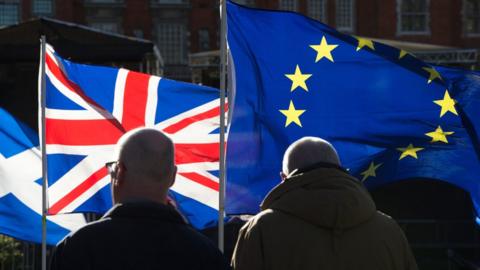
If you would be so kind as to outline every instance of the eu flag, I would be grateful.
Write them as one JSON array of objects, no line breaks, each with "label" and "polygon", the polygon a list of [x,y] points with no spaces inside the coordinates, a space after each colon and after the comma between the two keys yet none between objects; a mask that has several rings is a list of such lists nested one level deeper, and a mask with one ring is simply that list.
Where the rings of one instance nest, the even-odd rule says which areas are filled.
[{"label": "eu flag", "polygon": [[480,104],[479,91],[468,93],[480,80],[479,74],[438,68],[423,62],[404,51],[365,38],[345,35],[321,23],[295,13],[251,9],[228,2],[228,41],[232,57],[231,80],[234,96],[231,127],[229,133],[227,155],[227,214],[257,213],[259,203],[268,191],[279,182],[282,155],[289,144],[304,136],[318,136],[331,142],[339,152],[343,166],[370,188],[397,181],[415,178],[435,179],[449,182],[470,192],[477,212],[480,212],[480,170],[478,136],[478,108]]}]

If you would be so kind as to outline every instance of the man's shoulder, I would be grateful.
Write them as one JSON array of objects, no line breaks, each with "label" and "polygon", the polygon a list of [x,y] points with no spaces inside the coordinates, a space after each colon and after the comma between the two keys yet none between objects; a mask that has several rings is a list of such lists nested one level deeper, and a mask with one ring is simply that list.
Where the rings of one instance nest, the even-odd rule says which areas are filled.
[{"label": "man's shoulder", "polygon": [[379,232],[383,232],[384,235],[389,235],[389,236],[397,238],[402,239],[404,238],[404,234],[402,229],[398,223],[390,216],[382,212],[378,211],[377,212],[372,220],[373,222],[372,224],[375,230]]},{"label": "man's shoulder", "polygon": [[70,233],[58,243],[53,252],[50,263],[50,269],[67,269],[64,264],[68,264],[68,269],[84,269],[91,261],[87,254],[93,250],[97,250],[95,247],[95,243],[98,239],[97,235],[103,235],[101,234],[107,230],[106,226],[107,220],[102,219],[88,224]]},{"label": "man's shoulder", "polygon": [[100,235],[104,232],[109,230],[110,219],[102,219],[89,223],[80,228],[75,231],[73,231],[60,241],[57,245],[72,245],[73,242],[76,245],[80,245],[84,244],[91,239],[95,239],[94,235]]},{"label": "man's shoulder", "polygon": [[267,209],[260,212],[251,218],[242,226],[241,230],[244,231],[248,231],[259,230],[263,227],[268,227],[272,224],[277,224],[278,219],[282,219],[283,215],[279,212],[272,209]]},{"label": "man's shoulder", "polygon": [[393,227],[391,228],[395,227],[395,228],[399,227],[396,221],[390,216],[380,211],[377,211],[374,218],[375,221],[384,225],[384,226]]},{"label": "man's shoulder", "polygon": [[[148,237],[153,241],[161,237],[163,238],[167,231],[173,232],[176,236],[177,241],[184,244],[189,243],[192,245],[202,249],[214,247],[209,239],[186,224],[177,224],[165,222],[152,222],[147,224],[137,223],[133,220],[127,219],[109,218],[107,217],[90,223],[69,234],[60,242],[64,245],[79,245],[83,246],[88,245],[92,242],[96,243],[100,243],[104,240],[112,240],[112,234],[124,233],[128,229],[142,230],[144,232],[140,235],[143,235],[151,233],[151,237]],[[169,230],[164,230],[163,226],[167,226]],[[141,237],[137,230],[136,232],[138,237]]]},{"label": "man's shoulder", "polygon": [[277,217],[277,211],[275,211],[272,209],[267,209],[260,212],[251,218],[247,223],[248,224],[254,225],[268,223],[266,222],[270,222],[270,220]]},{"label": "man's shoulder", "polygon": [[[124,234],[127,230],[131,230],[130,233],[135,234],[135,238],[140,242],[146,244],[160,240],[169,241],[175,246],[181,246],[186,250],[195,251],[203,254],[218,250],[212,242],[207,237],[185,224],[177,224],[161,222],[152,224],[149,223],[148,226],[142,226],[146,224],[139,224],[131,220],[122,220],[107,218],[103,218],[99,220],[88,224],[69,234],[61,241],[57,245],[60,249],[70,251],[87,248],[92,248],[96,249],[100,246],[109,246],[118,244],[118,241],[126,241],[126,238],[119,238],[117,237]],[[174,237],[171,235],[167,237],[165,236],[172,233]],[[138,230],[142,230],[141,234]]]}]

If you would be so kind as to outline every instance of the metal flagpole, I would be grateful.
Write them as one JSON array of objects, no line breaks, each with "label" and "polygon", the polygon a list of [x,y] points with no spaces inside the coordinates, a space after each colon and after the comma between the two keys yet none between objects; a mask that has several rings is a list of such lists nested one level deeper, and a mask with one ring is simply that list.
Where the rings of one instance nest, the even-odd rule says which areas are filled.
[{"label": "metal flagpole", "polygon": [[46,99],[46,76],[45,72],[46,54],[46,39],[45,35],[41,35],[41,55],[40,64],[41,68],[40,81],[40,90],[41,114],[41,143],[42,165],[42,229],[42,270],[47,270],[47,261],[46,257],[47,253],[46,245],[47,229],[46,219],[47,209],[47,172],[46,149],[46,119],[45,115]]},{"label": "metal flagpole", "polygon": [[226,61],[227,57],[226,38],[226,29],[227,25],[226,22],[227,18],[226,9],[226,0],[220,0],[221,10],[221,14],[220,49],[220,140],[219,181],[219,205],[218,228],[218,248],[224,253],[224,227],[225,205],[225,130],[225,110],[226,88],[226,68],[227,64]]}]

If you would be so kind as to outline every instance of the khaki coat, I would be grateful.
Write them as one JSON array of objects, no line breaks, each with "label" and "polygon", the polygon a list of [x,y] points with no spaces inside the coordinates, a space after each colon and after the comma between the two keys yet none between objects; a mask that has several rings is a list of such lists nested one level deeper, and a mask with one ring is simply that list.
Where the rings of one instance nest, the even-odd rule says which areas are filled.
[{"label": "khaki coat", "polygon": [[406,238],[402,230],[392,218],[378,211],[368,192],[358,180],[338,168],[319,168],[290,177],[271,190],[261,205],[262,211],[243,226],[240,232],[232,260],[232,266],[237,270],[254,270],[258,269],[273,270],[287,269],[348,270],[416,270],[417,266]]}]

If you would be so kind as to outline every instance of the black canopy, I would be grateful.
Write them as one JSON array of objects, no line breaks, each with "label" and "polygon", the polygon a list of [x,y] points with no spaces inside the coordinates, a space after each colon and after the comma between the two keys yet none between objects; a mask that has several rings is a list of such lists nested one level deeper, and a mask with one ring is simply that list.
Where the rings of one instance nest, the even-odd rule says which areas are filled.
[{"label": "black canopy", "polygon": [[47,43],[51,44],[59,54],[74,61],[85,62],[141,62],[144,58],[146,54],[152,54],[160,61],[160,56],[156,47],[151,41],[114,34],[108,33],[84,26],[48,18],[39,18],[15,25],[0,28],[0,62],[11,61],[28,61],[37,61],[39,57],[39,39],[42,34],[46,35]]}]

